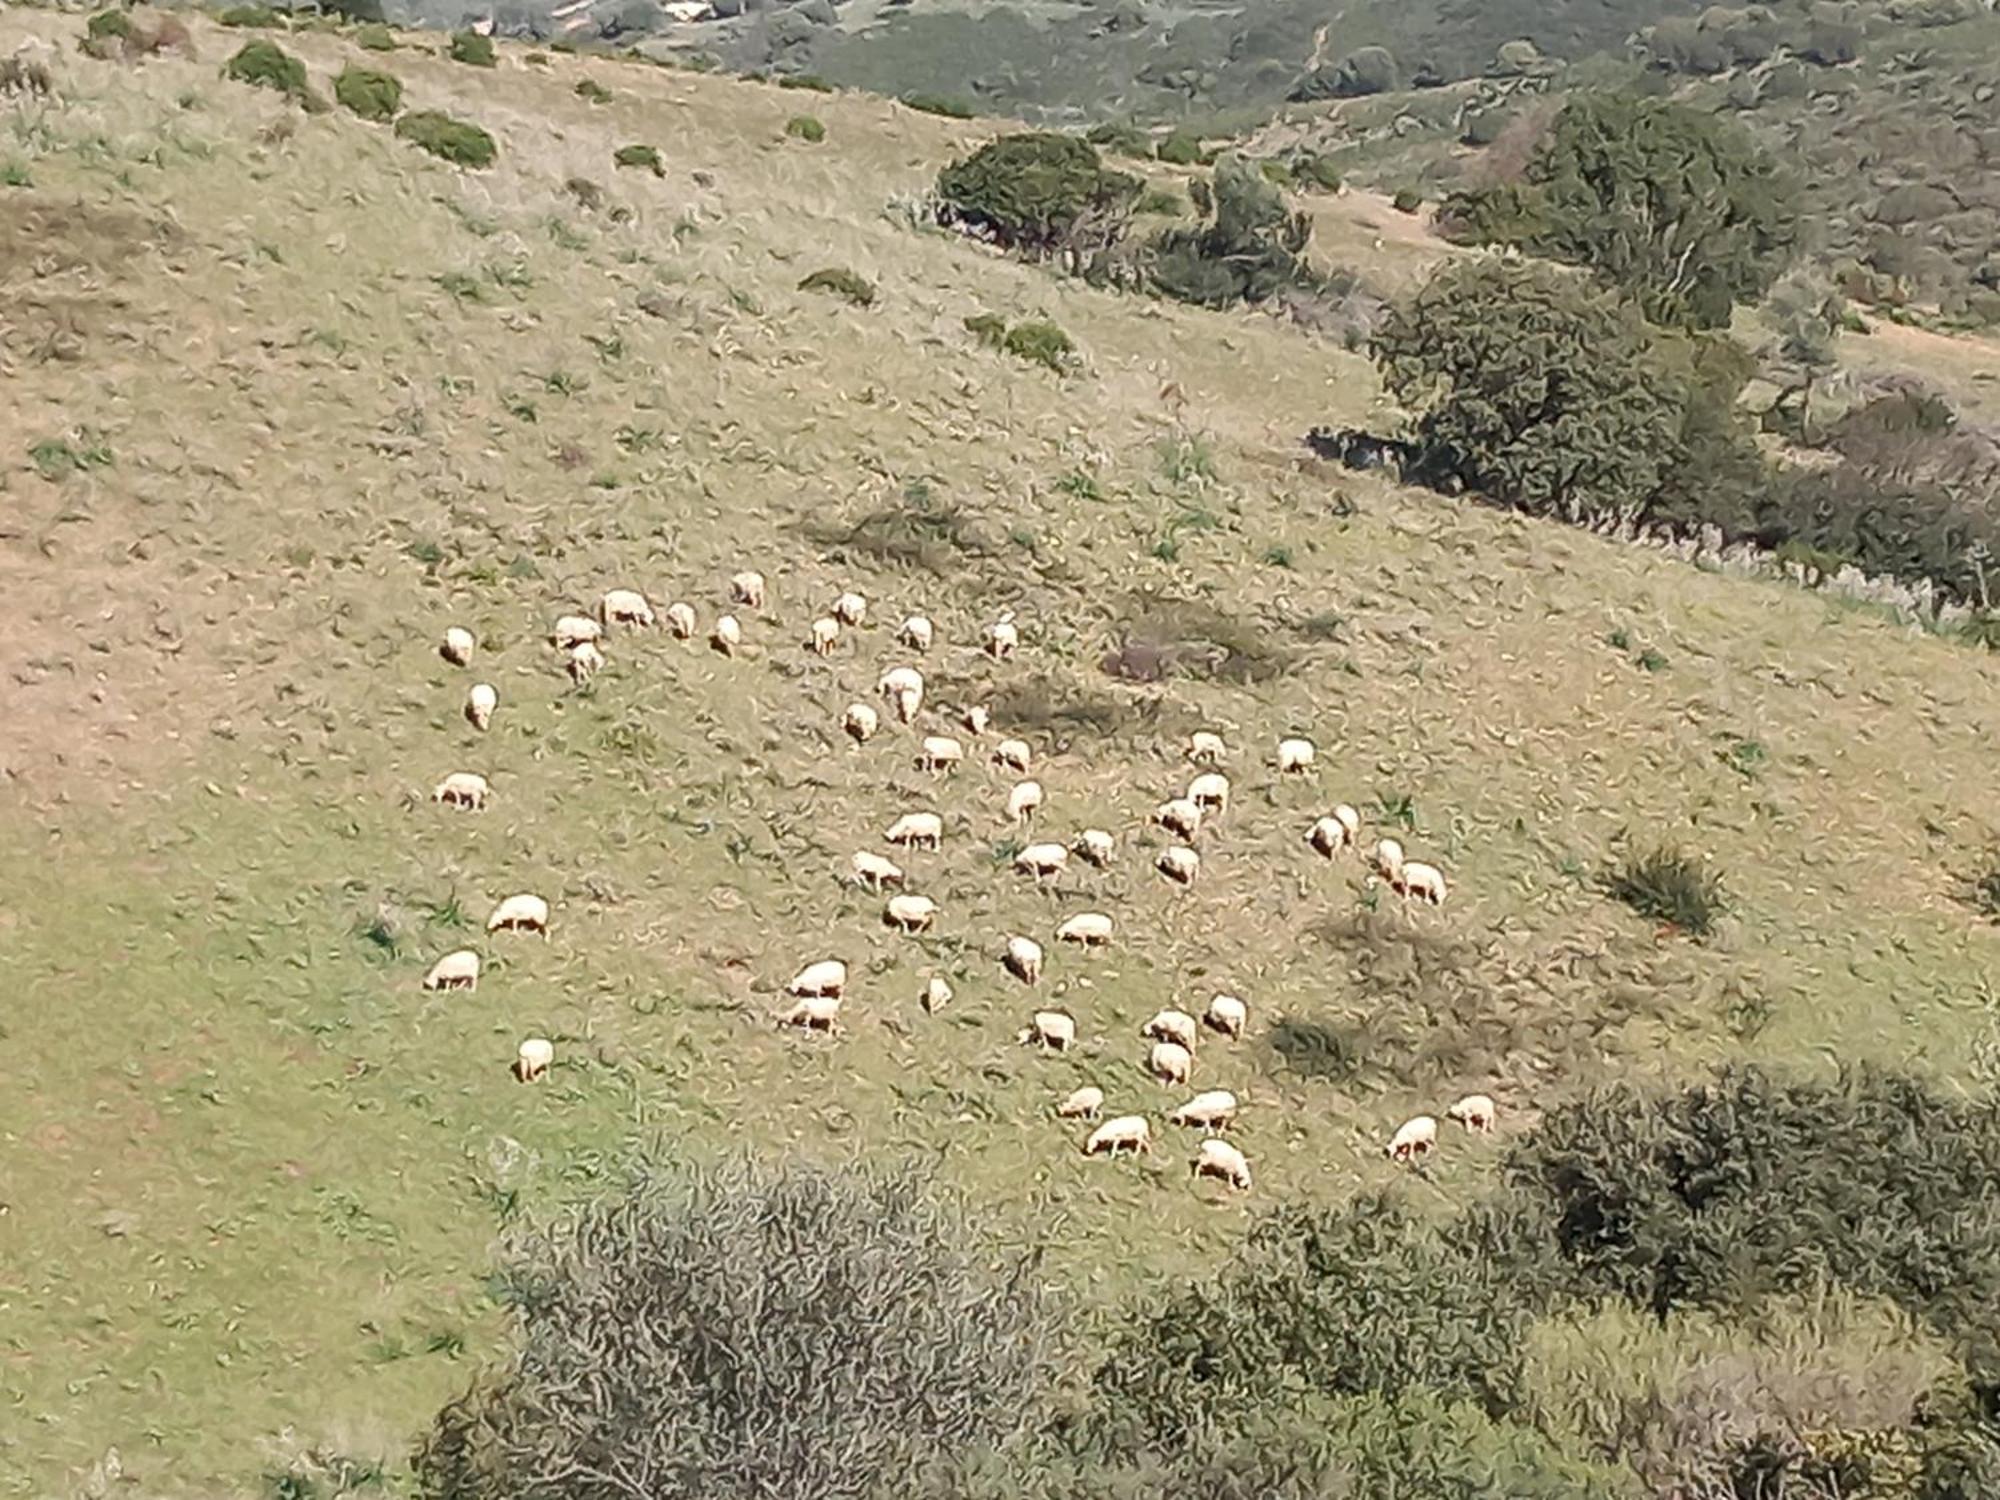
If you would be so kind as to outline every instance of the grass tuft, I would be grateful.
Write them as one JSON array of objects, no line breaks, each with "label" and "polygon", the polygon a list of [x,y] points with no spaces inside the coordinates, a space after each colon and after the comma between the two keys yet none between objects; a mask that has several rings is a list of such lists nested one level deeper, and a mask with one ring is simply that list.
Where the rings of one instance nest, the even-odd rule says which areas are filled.
[{"label": "grass tuft", "polygon": [[1706,936],[1727,911],[1719,877],[1692,856],[1665,846],[1631,855],[1605,877],[1608,894],[1642,915],[1696,937]]}]

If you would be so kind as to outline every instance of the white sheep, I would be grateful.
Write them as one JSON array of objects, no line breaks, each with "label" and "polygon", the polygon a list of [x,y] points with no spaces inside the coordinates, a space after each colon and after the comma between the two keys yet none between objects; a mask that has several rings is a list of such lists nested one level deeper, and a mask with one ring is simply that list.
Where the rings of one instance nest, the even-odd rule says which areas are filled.
[{"label": "white sheep", "polygon": [[1112,835],[1103,829],[1087,828],[1079,835],[1074,850],[1088,862],[1100,868],[1108,866],[1112,859],[1115,847]]},{"label": "white sheep", "polygon": [[1226,756],[1226,747],[1221,736],[1211,731],[1195,731],[1190,735],[1187,751],[1188,759],[1196,763],[1219,764]]},{"label": "white sheep", "polygon": [[606,592],[599,603],[599,617],[604,625],[620,624],[637,627],[650,628],[656,624],[656,617],[649,602],[642,593],[632,589],[616,588]]},{"label": "white sheep", "polygon": [[602,636],[602,628],[596,620],[582,615],[563,615],[556,620],[551,631],[551,641],[560,650],[568,651],[580,644],[598,642]]},{"label": "white sheep", "polygon": [[1019,646],[1018,632],[1009,615],[1003,615],[999,620],[987,627],[985,634],[985,649],[995,660],[1004,660],[1012,656]]},{"label": "white sheep", "polygon": [[446,629],[440,648],[440,653],[444,660],[458,666],[468,666],[476,648],[476,641],[471,631],[459,626],[453,626]]},{"label": "white sheep", "polygon": [[878,892],[888,887],[903,885],[905,872],[891,860],[867,851],[858,851],[852,856],[851,867],[855,883]]},{"label": "white sheep", "polygon": [[477,729],[484,732],[489,726],[498,702],[497,690],[491,685],[483,682],[472,685],[468,692],[464,711],[466,719]]},{"label": "white sheep", "polygon": [[1038,1011],[1032,1017],[1029,1026],[1019,1034],[1018,1040],[1021,1045],[1033,1045],[1059,1051],[1067,1050],[1074,1044],[1076,1032],[1074,1019],[1062,1011]]},{"label": "white sheep", "polygon": [[1056,930],[1056,936],[1059,941],[1072,942],[1086,947],[1107,946],[1112,939],[1113,923],[1109,916],[1094,912],[1086,912],[1072,916],[1061,923]]},{"label": "white sheep", "polygon": [[1169,1123],[1179,1126],[1218,1130],[1226,1129],[1236,1116],[1239,1107],[1237,1097],[1227,1090],[1212,1090],[1196,1094],[1168,1115]]},{"label": "white sheep", "polygon": [[932,620],[920,615],[911,615],[904,620],[899,628],[897,636],[900,643],[917,652],[928,652],[932,647],[935,632]]},{"label": "white sheep", "polygon": [[1203,1020],[1211,1028],[1221,1034],[1234,1038],[1241,1038],[1247,1023],[1247,1006],[1240,998],[1229,994],[1217,994],[1211,1000],[1204,1013]]},{"label": "white sheep", "polygon": [[1175,1042],[1191,1052],[1196,1048],[1198,1037],[1197,1024],[1192,1016],[1178,1009],[1166,1008],[1156,1013],[1141,1029],[1142,1036],[1148,1039]]},{"label": "white sheep", "polygon": [[842,1003],[838,996],[808,996],[801,999],[779,1018],[779,1025],[821,1030],[831,1032],[837,1030],[837,1019]]},{"label": "white sheep", "polygon": [[1193,1056],[1190,1050],[1176,1042],[1159,1040],[1151,1048],[1148,1059],[1148,1071],[1161,1082],[1179,1085],[1187,1083],[1193,1067]]},{"label": "white sheep", "polygon": [[1034,875],[1037,879],[1060,875],[1066,866],[1070,851],[1060,843],[1036,843],[1024,847],[1013,861],[1017,871]]},{"label": "white sheep", "polygon": [[841,631],[840,623],[834,617],[819,617],[812,622],[808,647],[813,653],[823,657],[832,654],[838,642]]},{"label": "white sheep", "polygon": [[545,899],[531,894],[515,894],[497,903],[486,924],[488,932],[511,931],[524,931],[537,932],[547,938],[550,915],[549,905]]},{"label": "white sheep", "polygon": [[1148,1122],[1142,1116],[1123,1116],[1106,1121],[1097,1127],[1086,1140],[1083,1149],[1085,1155],[1115,1155],[1122,1151],[1151,1154],[1151,1134]]},{"label": "white sheep", "polygon": [[1441,906],[1447,897],[1447,888],[1443,872],[1431,864],[1405,860],[1401,845],[1393,839],[1382,839],[1377,847],[1376,860],[1378,869],[1393,891],[1402,896],[1422,900],[1433,906]]},{"label": "white sheep", "polygon": [[1184,799],[1191,802],[1204,814],[1213,813],[1219,815],[1226,813],[1230,795],[1230,783],[1227,777],[1216,771],[1196,776],[1190,783]]},{"label": "white sheep", "polygon": [[536,1082],[544,1076],[554,1061],[554,1048],[551,1042],[544,1038],[532,1037],[522,1041],[519,1045],[514,1069],[516,1077],[523,1083]]},{"label": "white sheep", "polygon": [[1192,1175],[1196,1177],[1209,1176],[1219,1178],[1238,1191],[1249,1191],[1252,1186],[1251,1172],[1247,1159],[1240,1150],[1228,1142],[1218,1138],[1212,1137],[1203,1140],[1192,1164]]},{"label": "white sheep", "polygon": [[1157,861],[1157,868],[1170,879],[1182,885],[1191,885],[1198,874],[1201,860],[1197,851],[1184,845],[1174,845],[1163,850]]},{"label": "white sheep", "polygon": [[1007,818],[1018,824],[1027,824],[1043,803],[1043,790],[1041,784],[1034,780],[1025,780],[1016,784],[1010,791],[1007,802]]},{"label": "white sheep", "polygon": [[871,706],[857,702],[847,706],[842,719],[842,729],[858,743],[863,743],[874,735],[879,727],[879,716]]},{"label": "white sheep", "polygon": [[763,611],[766,599],[766,580],[760,572],[746,570],[735,574],[730,581],[730,601],[756,611]]},{"label": "white sheep", "polygon": [[976,736],[984,735],[989,728],[991,719],[990,711],[985,705],[972,705],[963,710],[962,721],[968,732]]},{"label": "white sheep", "polygon": [[848,974],[846,963],[837,959],[823,959],[807,964],[787,983],[786,993],[796,998],[830,998],[838,1000],[843,996]]},{"label": "white sheep", "polygon": [[927,847],[934,850],[941,849],[943,826],[941,817],[934,812],[905,813],[885,832],[884,837],[888,842],[911,847]]},{"label": "white sheep", "polygon": [[433,801],[466,810],[481,810],[486,806],[490,796],[490,787],[485,777],[480,774],[460,771],[451,773],[433,789]]},{"label": "white sheep", "polygon": [[926,983],[921,1002],[926,1014],[935,1014],[950,1004],[954,996],[952,988],[946,980],[938,976],[932,976]]},{"label": "white sheep", "polygon": [[1392,879],[1404,862],[1404,851],[1399,841],[1386,837],[1378,841],[1372,856],[1375,869],[1386,879]]},{"label": "white sheep", "polygon": [[674,602],[664,613],[664,618],[669,630],[676,638],[685,640],[693,637],[697,628],[697,617],[694,608],[686,602]]},{"label": "white sheep", "polygon": [[1103,1090],[1094,1086],[1083,1086],[1073,1091],[1057,1105],[1056,1113],[1059,1118],[1079,1118],[1089,1120],[1097,1119],[1104,1102]]},{"label": "white sheep", "polygon": [[1017,935],[1008,937],[1003,960],[1007,969],[1023,982],[1032,986],[1039,982],[1045,957],[1042,947],[1032,939]]},{"label": "white sheep", "polygon": [[922,738],[918,760],[919,768],[934,774],[951,770],[964,761],[965,752],[961,742],[948,736],[933,735]]},{"label": "white sheep", "polygon": [[878,690],[893,706],[900,721],[906,723],[913,722],[921,708],[924,694],[924,679],[920,671],[911,666],[898,666],[884,672],[878,682]]},{"label": "white sheep", "polygon": [[422,989],[429,991],[460,989],[476,990],[481,968],[480,956],[472,950],[464,949],[445,954],[432,965],[422,981]]},{"label": "white sheep", "polygon": [[1436,1119],[1427,1115],[1420,1115],[1405,1122],[1394,1134],[1387,1148],[1387,1154],[1392,1161],[1411,1162],[1429,1154],[1436,1146],[1438,1128]]},{"label": "white sheep", "polygon": [[890,898],[885,906],[883,919],[885,924],[907,933],[919,933],[927,930],[933,925],[938,909],[934,900],[920,895],[899,894]]},{"label": "white sheep", "polygon": [[831,613],[839,622],[851,628],[858,628],[864,623],[867,610],[867,602],[864,596],[854,591],[845,591],[838,596],[832,607]]},{"label": "white sheep", "polygon": [[733,655],[740,646],[743,638],[741,625],[734,615],[726,614],[718,618],[710,636],[710,647],[725,655]]},{"label": "white sheep", "polygon": [[586,685],[604,666],[606,659],[597,645],[586,641],[578,643],[569,650],[567,669],[572,681],[578,686]]},{"label": "white sheep", "polygon": [[1155,810],[1154,821],[1160,826],[1184,838],[1192,838],[1199,830],[1202,820],[1201,808],[1188,798],[1175,798],[1163,803]]},{"label": "white sheep", "polygon": [[1447,1118],[1462,1125],[1472,1132],[1482,1134],[1491,1133],[1494,1129],[1497,1112],[1495,1103],[1490,1096],[1482,1094],[1471,1094],[1460,1099],[1447,1110]]},{"label": "white sheep", "polygon": [[1343,849],[1352,846],[1358,833],[1358,817],[1352,808],[1343,804],[1335,808],[1334,812],[1315,821],[1308,833],[1308,842],[1315,851],[1330,859]]},{"label": "white sheep", "polygon": [[1311,770],[1316,760],[1316,750],[1311,740],[1299,737],[1281,739],[1277,748],[1277,766],[1280,774],[1301,774]]},{"label": "white sheep", "polygon": [[1032,755],[1030,747],[1023,741],[1017,738],[1008,738],[1000,741],[994,747],[991,758],[995,765],[1012,770],[1025,775],[1030,769]]}]

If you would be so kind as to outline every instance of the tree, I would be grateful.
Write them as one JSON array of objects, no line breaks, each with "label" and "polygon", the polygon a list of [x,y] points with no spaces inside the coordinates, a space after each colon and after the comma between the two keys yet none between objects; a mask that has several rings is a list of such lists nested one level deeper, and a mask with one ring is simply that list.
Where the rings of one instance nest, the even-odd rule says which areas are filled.
[{"label": "tree", "polygon": [[1217,159],[1211,191],[1195,195],[1196,206],[1212,220],[1199,229],[1174,228],[1157,235],[1150,246],[1150,276],[1156,288],[1180,300],[1220,308],[1244,301],[1257,303],[1308,279],[1298,256],[1310,237],[1311,223],[1305,214],[1288,212],[1282,192],[1251,163],[1232,153]]},{"label": "tree", "polygon": [[1143,187],[1136,177],[1104,167],[1095,147],[1080,137],[1050,132],[1023,132],[1001,137],[964,159],[949,164],[937,178],[941,220],[980,233],[1007,248],[1038,260],[1063,255],[1078,259],[1106,249],[1119,238]]},{"label": "tree", "polygon": [[1726,326],[1734,303],[1758,300],[1786,266],[1798,233],[1798,186],[1738,125],[1667,100],[1600,94],[1580,96],[1566,104],[1519,183],[1456,194],[1443,215],[1465,238],[1507,244],[1591,269],[1635,297],[1647,318],[1659,324],[1698,328]]},{"label": "tree", "polygon": [[646,1172],[629,1190],[518,1246],[501,1275],[521,1331],[518,1357],[443,1410],[416,1464],[426,1494],[445,1500],[753,1500],[779,1495],[854,1500],[1010,1435],[1041,1394],[1051,1324],[1048,1307],[1025,1262],[996,1275],[967,1243],[961,1219],[921,1183],[906,1176],[790,1169],[768,1176],[742,1168],[715,1174]]}]

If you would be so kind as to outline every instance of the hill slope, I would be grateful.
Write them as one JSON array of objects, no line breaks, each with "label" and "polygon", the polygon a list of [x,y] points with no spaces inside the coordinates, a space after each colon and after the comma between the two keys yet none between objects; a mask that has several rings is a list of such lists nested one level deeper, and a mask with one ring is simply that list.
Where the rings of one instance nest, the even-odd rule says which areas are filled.
[{"label": "hill slope", "polygon": [[[494,1234],[613,1178],[632,1149],[909,1153],[937,1164],[1090,1298],[1208,1263],[1240,1233],[1251,1207],[1189,1186],[1181,1141],[1136,1167],[1082,1161],[1051,1103],[1083,1080],[1154,1114],[1177,1097],[1143,1077],[1137,1028],[1158,1006],[1232,989],[1251,1004],[1251,1036],[1203,1046],[1194,1082],[1239,1091],[1259,1202],[1342,1195],[1391,1173],[1379,1147],[1398,1120],[1478,1086],[1502,1098],[1507,1132],[1583,1081],[1684,1074],[1721,1058],[1878,1059],[1990,1082],[2000,941],[1958,902],[1955,881],[1990,849],[2000,666],[1828,599],[1322,469],[1298,445],[1311,424],[1365,418],[1376,395],[1367,363],[1261,318],[1206,314],[1063,283],[912,223],[895,207],[992,126],[952,125],[887,104],[504,49],[498,73],[319,33],[284,37],[316,80],[368,58],[403,79],[409,105],[473,118],[499,141],[497,167],[464,174],[342,111],[318,115],[216,75],[241,36],[194,23],[201,58],[101,64],[74,53],[79,19],[13,10],[0,20],[0,54],[31,36],[59,43],[57,99],[10,101],[0,236],[10,447],[0,458],[7,715],[0,722],[0,994],[7,994],[7,1340],[0,1494],[42,1494],[116,1450],[146,1494],[239,1489],[288,1445],[393,1457],[502,1331],[480,1282]],[[1114,828],[1120,859],[1040,892],[1012,873],[1005,777],[982,757],[941,783],[915,769],[910,730],[851,748],[835,726],[892,661],[891,622],[918,608],[939,622],[933,705],[983,701],[1036,748],[1051,835]],[[542,637],[554,617],[622,584],[717,615],[741,566],[771,579],[744,654],[615,632],[605,673],[577,692]],[[1627,846],[1681,843],[1721,869],[1735,915],[1706,945],[1659,933],[1603,897],[1597,877]],[[1181,740],[1205,725],[1229,738],[1236,795],[1188,892],[1157,876],[1148,812],[1187,780]],[[906,862],[943,911],[929,938],[896,938],[840,875],[902,809],[935,803],[948,819],[944,851]],[[1338,800],[1450,872],[1443,911],[1377,909],[1358,860],[1318,861],[1304,830]],[[777,985],[827,952],[857,975],[838,1040],[780,1033]],[[1088,369],[1067,379],[980,347],[963,318],[1051,316],[1081,344]],[[1413,1193],[1438,1205],[1490,1175],[1500,1146],[1457,1140]],[[826,662],[803,650],[809,621],[850,586],[875,612]],[[478,933],[492,902],[519,889],[553,902],[548,942]],[[1099,667],[1130,641],[1176,648],[1195,673],[1135,684]],[[1057,1059],[1014,1043],[1037,1003],[1078,1015],[1080,1048]],[[493,960],[475,994],[421,992],[431,960],[468,943]],[[1108,955],[1056,953],[1055,922],[1095,906],[1120,924]],[[1018,931],[1052,949],[1038,994],[1000,972],[999,944]],[[427,797],[453,769],[491,777],[492,807],[453,815]],[[1378,199],[1322,204],[1343,244],[1376,245]],[[868,310],[796,286],[831,264],[880,288]],[[1320,745],[1318,777],[1279,784],[1271,747],[1301,731]],[[553,1037],[558,1067],[540,1088],[507,1079],[517,1041]],[[994,665],[975,642],[1003,608],[1022,624],[1020,659]],[[483,737],[459,713],[475,677],[498,685],[501,709]],[[449,623],[481,638],[471,674],[437,657]],[[631,142],[657,144],[665,174],[612,167]],[[1409,239],[1367,252],[1404,265],[1444,249]],[[937,1017],[917,1005],[932,972],[958,991]],[[784,134],[804,106],[827,124],[819,146]]]}]

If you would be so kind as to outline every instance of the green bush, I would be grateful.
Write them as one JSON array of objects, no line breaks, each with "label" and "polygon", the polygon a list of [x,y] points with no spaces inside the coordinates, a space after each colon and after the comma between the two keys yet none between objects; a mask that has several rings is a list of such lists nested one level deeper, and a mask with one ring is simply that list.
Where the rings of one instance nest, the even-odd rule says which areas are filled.
[{"label": "green bush", "polygon": [[497,147],[492,137],[482,128],[435,111],[419,111],[404,114],[396,121],[395,134],[432,154],[457,165],[476,169],[491,166],[497,159]]},{"label": "green bush", "polygon": [[92,41],[115,39],[121,40],[131,36],[133,30],[131,20],[123,9],[107,9],[91,14],[86,25],[86,39]]},{"label": "green bush", "polygon": [[1158,143],[1155,153],[1158,160],[1169,165],[1190,166],[1201,164],[1206,159],[1200,137],[1194,133],[1182,130],[1174,130]]},{"label": "green bush", "polygon": [[1053,371],[1063,373],[1079,362],[1076,347],[1065,331],[1050,321],[1030,320],[1016,325],[1007,332],[1002,343],[1004,351],[1019,358],[1040,364]]},{"label": "green bush", "polygon": [[1405,187],[1397,190],[1392,199],[1393,209],[1406,214],[1414,214],[1420,211],[1424,202],[1421,192],[1413,188]]},{"label": "green bush", "polygon": [[902,96],[900,102],[910,109],[938,116],[955,119],[973,119],[976,114],[975,108],[968,102],[957,97],[919,92]]},{"label": "green bush", "polygon": [[2000,920],[2000,855],[1995,855],[1985,870],[1975,875],[1970,883],[1970,897],[1975,908],[1988,917]]},{"label": "green bush", "polygon": [[843,298],[854,305],[865,308],[873,304],[877,297],[876,287],[865,278],[850,269],[842,267],[828,267],[812,272],[799,283],[799,290],[826,292]]},{"label": "green bush", "polygon": [[1306,154],[1293,161],[1293,172],[1295,180],[1305,187],[1331,193],[1339,192],[1343,185],[1343,176],[1333,157],[1323,154]]},{"label": "green bush", "polygon": [[575,96],[594,104],[608,103],[614,98],[610,90],[594,79],[584,78],[576,83],[573,90]]},{"label": "green bush", "polygon": [[1144,190],[1135,205],[1134,212],[1140,214],[1150,214],[1174,217],[1181,215],[1188,206],[1185,200],[1172,191],[1162,188],[1149,188]]},{"label": "green bush", "polygon": [[793,74],[779,77],[776,81],[778,86],[783,89],[802,90],[825,94],[834,92],[833,86],[825,80],[815,75],[805,74]]},{"label": "green bush", "polygon": [[227,63],[225,73],[228,78],[254,86],[270,88],[302,100],[308,93],[307,73],[303,63],[285,52],[274,42],[260,38],[245,44]]},{"label": "green bush", "polygon": [[1697,937],[1707,935],[1727,910],[1718,877],[1697,860],[1681,852],[1666,848],[1658,848],[1632,855],[1606,876],[1607,892],[1639,914]]},{"label": "green bush", "polygon": [[449,40],[448,55],[452,61],[477,67],[490,68],[497,66],[497,51],[491,38],[471,31],[460,31],[452,34]]},{"label": "green bush", "polygon": [[665,167],[660,153],[656,147],[645,144],[628,144],[617,149],[614,153],[614,165],[619,168],[643,168],[649,170],[657,177],[665,176]]},{"label": "green bush", "polygon": [[375,23],[361,26],[354,34],[355,43],[365,50],[384,52],[397,50],[398,46],[395,34],[386,24]]},{"label": "green bush", "polygon": [[1299,257],[1310,237],[1311,221],[1304,213],[1289,213],[1280,190],[1244,159],[1231,153],[1217,159],[1212,187],[1196,194],[1196,202],[1214,217],[1200,228],[1173,228],[1156,235],[1149,245],[1148,275],[1155,288],[1180,300],[1213,307],[1262,302],[1309,279]]},{"label": "green bush", "polygon": [[282,27],[286,24],[286,18],[277,11],[263,5],[245,5],[226,8],[217,17],[218,23],[229,28],[266,29]]},{"label": "green bush", "polygon": [[379,123],[392,119],[401,107],[402,86],[399,80],[389,73],[348,65],[334,81],[334,97],[340,105],[365,119]]},{"label": "green bush", "polygon": [[1075,136],[1044,132],[1024,132],[1001,137],[942,170],[937,183],[941,221],[973,230],[1018,253],[1040,259],[1066,252],[1084,253],[1116,242],[1143,186],[1136,177],[1104,168],[1095,147]]},{"label": "green bush", "polygon": [[962,325],[981,343],[995,350],[1004,348],[1007,332],[1007,326],[1003,318],[992,314],[978,314],[965,317]]},{"label": "green bush", "polygon": [[819,143],[825,139],[826,131],[824,123],[814,116],[801,114],[792,117],[786,122],[785,131],[787,137],[804,141],[808,143]]},{"label": "green bush", "polygon": [[1087,141],[1105,151],[1133,158],[1144,159],[1152,156],[1152,140],[1144,130],[1133,124],[1104,122],[1090,128],[1084,136]]}]

